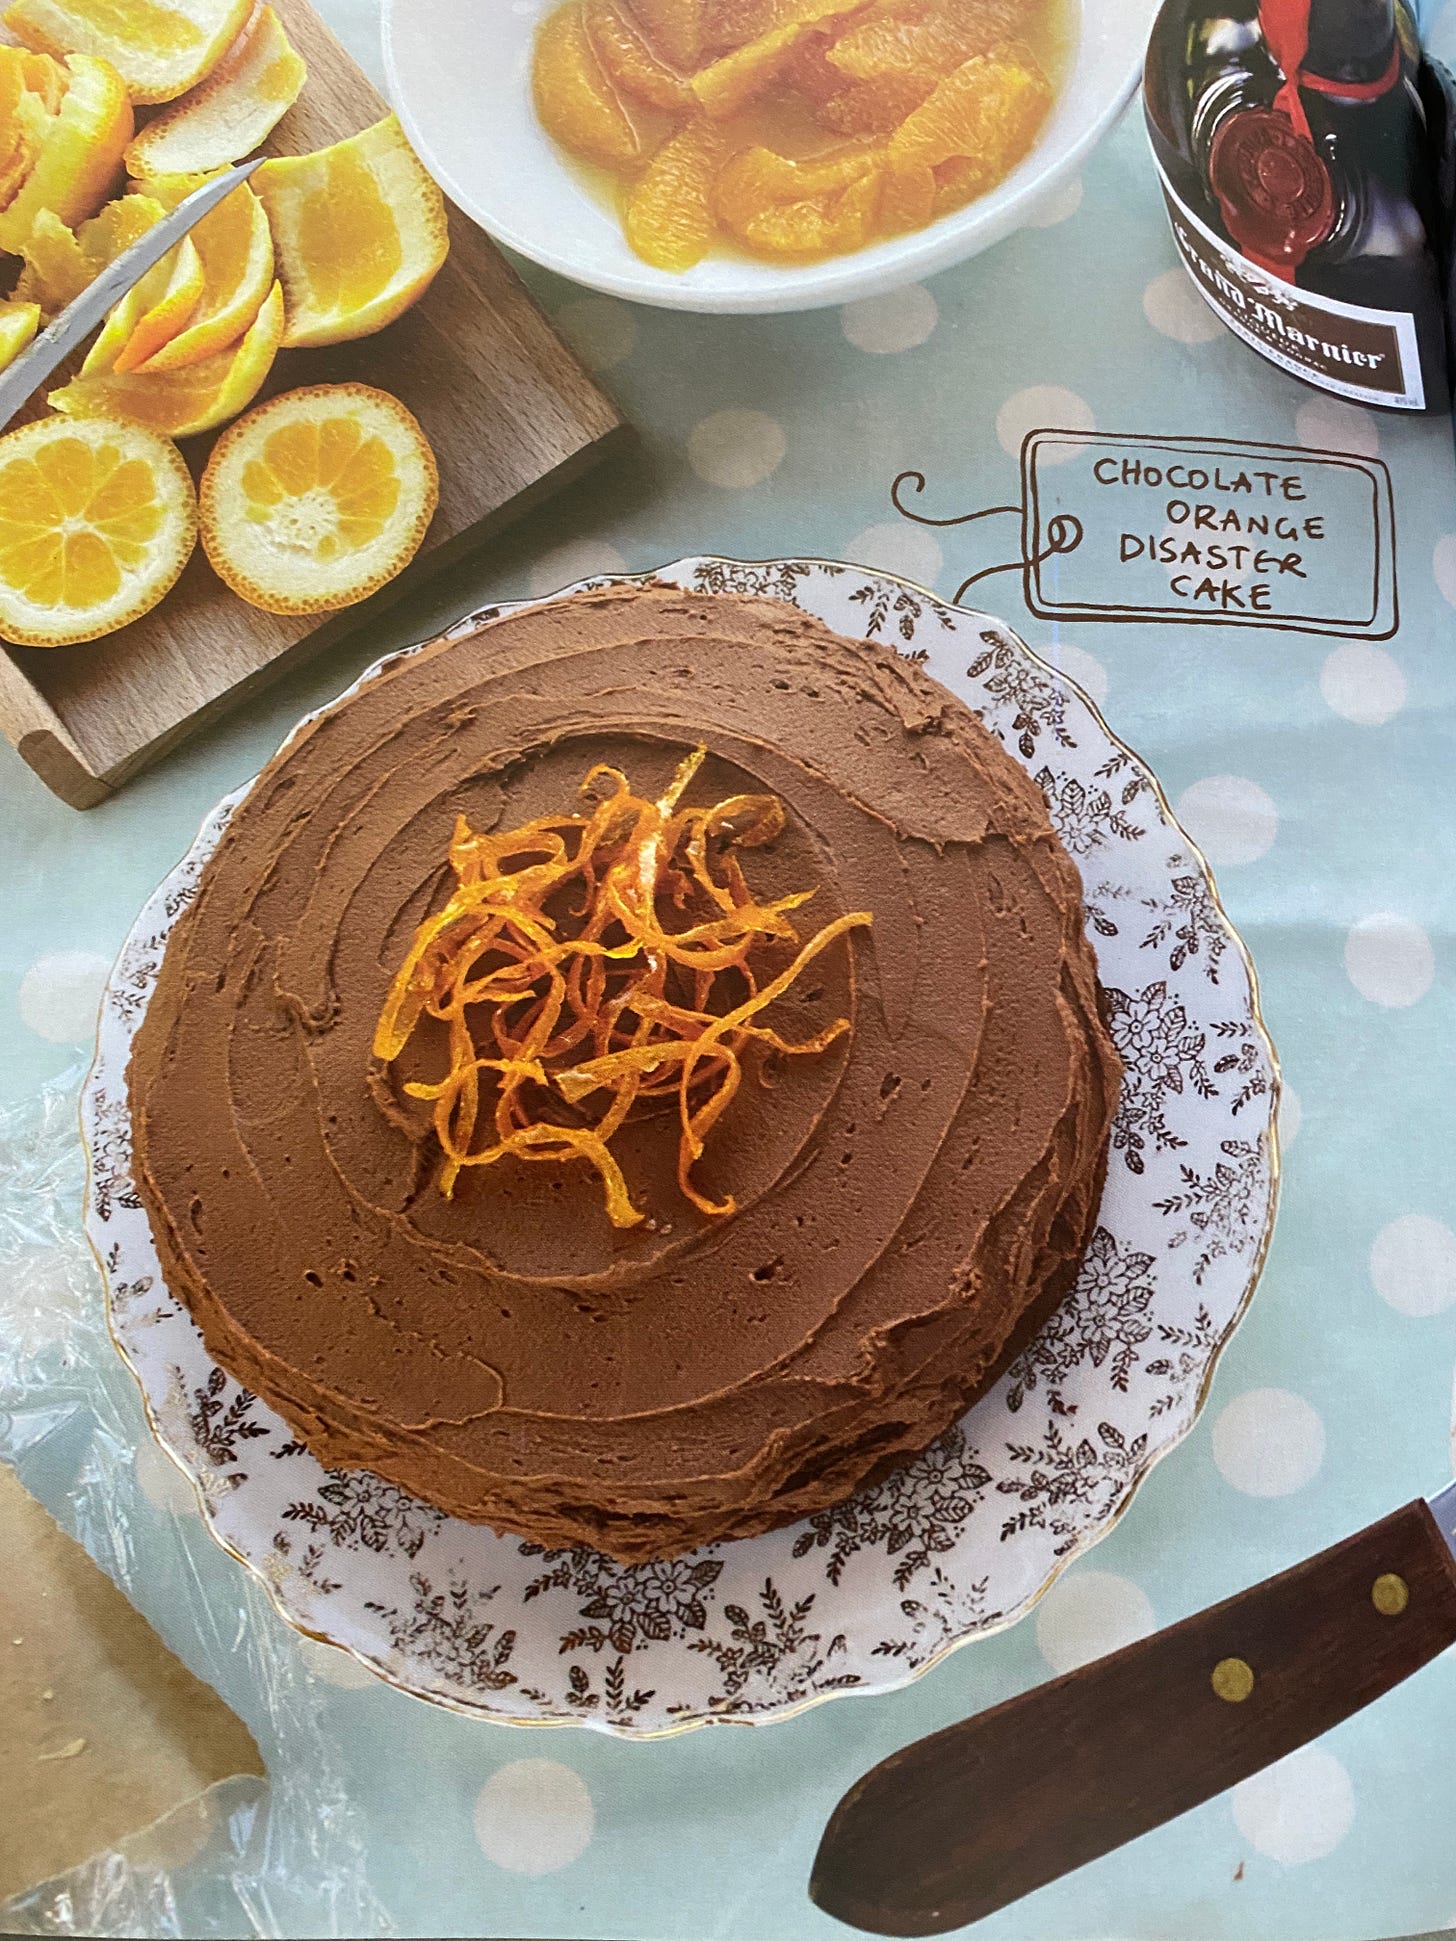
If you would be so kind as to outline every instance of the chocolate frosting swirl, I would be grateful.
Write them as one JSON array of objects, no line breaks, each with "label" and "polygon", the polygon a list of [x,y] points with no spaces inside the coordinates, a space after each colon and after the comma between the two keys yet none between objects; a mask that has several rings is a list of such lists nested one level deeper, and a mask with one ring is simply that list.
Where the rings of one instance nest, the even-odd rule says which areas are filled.
[{"label": "chocolate frosting swirl", "polygon": [[[129,1069],[137,1177],[169,1286],[191,1309],[216,1360],[276,1408],[327,1465],[367,1467],[448,1512],[556,1547],[581,1542],[633,1561],[767,1529],[828,1506],[929,1442],[958,1416],[1069,1287],[1094,1222],[1121,1070],[1102,1021],[1078,878],[1035,786],[968,709],[916,667],[775,602],[626,586],[540,605],[399,662],[298,734],[239,805],[170,941]],[[796,1039],[848,1015],[854,1028],[824,1053],[751,1070],[697,1169],[707,1189],[737,1198],[731,1219],[701,1217],[676,1192],[673,1111],[635,1115],[613,1144],[650,1222],[613,1230],[593,1167],[505,1162],[463,1176],[451,1201],[434,1188],[439,1148],[402,1082],[431,1072],[428,1041],[386,1070],[371,1062],[373,1024],[415,927],[446,893],[445,848],[456,817],[503,829],[569,807],[589,766],[608,761],[654,794],[699,741],[710,751],[690,799],[772,792],[788,810],[784,834],[748,861],[756,894],[814,885],[813,928],[852,908],[876,919],[826,952],[771,1014]]]}]

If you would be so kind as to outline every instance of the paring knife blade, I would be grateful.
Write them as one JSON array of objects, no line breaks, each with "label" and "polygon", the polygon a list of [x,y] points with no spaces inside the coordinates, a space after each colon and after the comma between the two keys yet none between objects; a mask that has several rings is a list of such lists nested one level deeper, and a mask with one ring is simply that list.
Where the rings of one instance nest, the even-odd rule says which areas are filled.
[{"label": "paring knife blade", "polygon": [[814,1863],[809,1895],[827,1913],[870,1932],[901,1936],[936,1934],[964,1926],[1188,1810],[1312,1740],[1399,1683],[1456,1641],[1456,1483],[1294,1567],[1180,1623],[892,1754],[850,1789],[832,1815]]},{"label": "paring knife blade", "polygon": [[171,249],[260,165],[261,157],[217,175],[189,195],[103,271],[0,376],[0,431],[5,427],[51,375],[58,365],[98,326],[117,302]]}]

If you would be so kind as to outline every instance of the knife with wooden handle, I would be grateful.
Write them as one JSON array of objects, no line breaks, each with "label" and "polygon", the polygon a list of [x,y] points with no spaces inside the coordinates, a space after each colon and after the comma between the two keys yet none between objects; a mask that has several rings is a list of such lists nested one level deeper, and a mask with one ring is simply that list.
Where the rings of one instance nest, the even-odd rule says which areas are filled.
[{"label": "knife with wooden handle", "polygon": [[814,1864],[809,1894],[820,1908],[855,1927],[885,1935],[920,1936],[962,1927],[1196,1806],[1318,1736],[1414,1673],[1456,1640],[1456,1488],[1455,1483],[1428,1500],[1418,1500],[1330,1549],[1166,1630],[902,1749],[873,1769],[846,1794],[830,1819]]}]

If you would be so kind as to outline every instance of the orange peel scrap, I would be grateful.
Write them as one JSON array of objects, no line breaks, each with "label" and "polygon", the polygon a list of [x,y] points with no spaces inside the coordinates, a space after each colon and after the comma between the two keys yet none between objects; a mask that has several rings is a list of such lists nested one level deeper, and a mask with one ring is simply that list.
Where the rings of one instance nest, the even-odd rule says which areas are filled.
[{"label": "orange peel scrap", "polygon": [[[802,943],[790,917],[813,891],[760,901],[747,884],[738,853],[769,843],[785,827],[783,805],[771,795],[734,795],[706,807],[681,804],[706,755],[702,745],[681,761],[665,791],[654,800],[635,795],[621,770],[600,764],[586,775],[580,793],[610,785],[593,809],[537,819],[503,835],[474,830],[460,817],[448,851],[456,886],[442,908],[421,923],[392,982],[376,1026],[372,1053],[386,1065],[399,1058],[426,1016],[444,1025],[450,1065],[440,1080],[406,1082],[404,1093],[432,1106],[432,1125],[444,1158],[438,1185],[448,1199],[462,1171],[511,1156],[528,1161],[589,1161],[601,1176],[608,1218],[621,1229],[643,1221],[610,1143],[639,1100],[676,1094],[679,1120],[677,1183],[686,1200],[710,1218],[732,1214],[733,1198],[709,1198],[691,1177],[708,1138],[742,1084],[744,1054],[755,1043],[787,1057],[820,1054],[851,1028],[846,1017],[795,1043],[760,1017],[791,988],[807,964],[848,932],[873,923],[869,911],[840,915]],[[753,956],[765,946],[796,947],[792,959],[765,980]],[[601,1093],[609,1100],[593,1123],[555,1119]],[[486,1111],[494,1136],[477,1137]]]}]

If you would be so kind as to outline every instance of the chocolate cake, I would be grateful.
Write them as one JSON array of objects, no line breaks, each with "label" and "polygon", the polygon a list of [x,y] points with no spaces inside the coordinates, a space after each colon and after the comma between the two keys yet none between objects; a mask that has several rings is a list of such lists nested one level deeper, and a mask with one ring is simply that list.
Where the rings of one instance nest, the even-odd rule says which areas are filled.
[{"label": "chocolate cake", "polygon": [[[1102,1021],[1077,872],[1053,832],[1042,795],[968,709],[917,667],[777,602],[624,586],[542,604],[400,661],[294,737],[237,808],[170,940],[129,1068],[136,1178],[169,1287],[196,1317],[215,1360],[273,1405],[326,1465],[367,1467],[444,1511],[554,1547],[583,1544],[635,1561],[760,1532],[831,1505],[927,1444],[958,1417],[1070,1287],[1095,1220],[1121,1069]],[[384,1019],[456,884],[498,833],[578,815],[625,776],[644,798],[725,805],[713,841],[759,818],[723,867],[757,909],[794,908],[783,930],[832,938],[741,1030],[742,1073],[695,1158],[661,1058],[638,1057],[610,1161],[624,1183],[613,1213],[602,1163],[505,1144],[462,1166],[448,1164],[438,1077],[451,1051],[433,1013],[379,1052]],[[530,1077],[519,1037],[501,1027],[466,1084],[520,1087],[554,1129],[588,1113]],[[699,942],[759,993],[800,945],[780,939],[755,970],[721,942],[737,920],[727,901]],[[542,955],[511,975],[548,977],[580,903],[565,898],[524,923]],[[658,1003],[663,1029],[704,1030],[682,997]],[[617,989],[625,945],[597,978],[597,995]],[[507,998],[497,1017],[536,1015]]]}]

